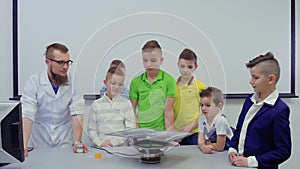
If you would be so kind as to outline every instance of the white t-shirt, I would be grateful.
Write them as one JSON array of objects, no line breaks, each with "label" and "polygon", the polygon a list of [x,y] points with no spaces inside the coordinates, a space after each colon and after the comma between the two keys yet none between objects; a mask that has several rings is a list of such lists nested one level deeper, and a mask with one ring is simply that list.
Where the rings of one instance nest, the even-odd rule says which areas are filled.
[{"label": "white t-shirt", "polygon": [[232,138],[233,134],[232,130],[225,117],[222,113],[219,112],[215,117],[211,125],[208,124],[207,121],[206,117],[203,115],[200,117],[198,122],[199,125],[198,130],[199,128],[199,132],[204,132],[205,136],[205,139],[209,139],[216,131],[216,135],[226,135],[227,138],[230,139]]}]

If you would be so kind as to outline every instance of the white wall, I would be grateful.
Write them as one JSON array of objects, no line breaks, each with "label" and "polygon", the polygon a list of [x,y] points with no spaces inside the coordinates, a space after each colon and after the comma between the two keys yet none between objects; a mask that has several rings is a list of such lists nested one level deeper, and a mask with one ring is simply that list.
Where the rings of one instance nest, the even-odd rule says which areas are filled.
[{"label": "white wall", "polygon": [[[291,125],[290,123],[291,128],[292,140],[292,154],[290,159],[283,163],[280,167],[282,169],[294,169],[299,168],[300,162],[299,163],[300,149],[300,112],[299,114],[300,106],[300,100],[299,98],[295,99],[294,98],[292,99],[282,99],[290,106],[291,112],[290,119]],[[300,72],[299,74],[300,66],[300,12],[300,0],[296,0],[296,71],[295,69],[296,75],[296,93],[299,97],[300,93],[300,84],[299,86],[300,78]],[[236,125],[237,119],[243,103],[243,100],[239,99],[237,100],[227,100],[227,101],[224,112],[227,114],[227,118],[230,124],[235,125]]]},{"label": "white wall", "polygon": [[[290,56],[290,1],[274,0],[253,0],[249,1],[231,0],[226,1],[222,0],[207,1],[203,0],[190,0],[187,4],[182,0],[154,0],[150,1],[132,0],[121,1],[117,0],[89,0],[87,4],[84,0],[53,0],[49,1],[33,0],[19,1],[19,70],[19,93],[22,94],[22,89],[26,79],[34,72],[41,70],[46,65],[42,64],[33,64],[27,60],[41,63],[44,58],[43,54],[45,46],[54,41],[65,43],[70,49],[70,57],[75,61],[71,68],[80,78],[78,80],[81,85],[81,89],[86,93],[97,93],[102,84],[108,64],[116,57],[122,59],[127,66],[125,84],[127,85],[137,72],[143,71],[142,63],[140,58],[142,45],[149,39],[157,39],[163,48],[164,61],[162,68],[177,77],[179,73],[176,64],[179,53],[185,48],[189,48],[197,53],[199,66],[194,75],[207,85],[216,86],[226,93],[250,93],[252,89],[247,86],[247,70],[244,65],[252,56],[272,51],[281,63],[282,73],[286,75],[281,77],[284,83],[279,83],[277,87],[283,93],[290,91],[290,60],[287,56]],[[133,62],[137,62],[136,66],[131,66]],[[236,79],[240,79],[240,83],[235,83]]]},{"label": "white wall", "polygon": [[[8,100],[8,98],[12,97],[12,55],[11,26],[11,1],[7,0],[0,0],[0,20],[1,24],[0,29],[0,76],[1,81],[0,92],[0,100]],[[292,156],[288,161],[281,165],[281,169],[287,169],[298,168],[300,164],[299,160],[300,152],[300,117],[300,112],[299,114],[300,106],[300,99],[299,98],[295,99],[284,99],[290,106],[291,110],[291,114],[290,118],[291,122],[292,140],[293,145],[292,150]],[[224,111],[227,115],[228,120],[231,125],[235,125],[237,120],[238,115],[240,111],[243,101],[241,98],[236,100],[227,100]],[[296,18],[297,26],[296,41],[298,53],[297,51],[296,56],[296,94],[300,94],[300,87],[299,82],[300,76],[299,72],[300,64],[299,54],[300,46],[300,35],[299,37],[300,29],[300,13],[297,11],[297,19]],[[297,10],[300,11],[300,0],[297,0],[296,3]],[[87,101],[87,105],[86,109],[89,110],[90,101]],[[245,76],[249,76],[246,73]],[[41,64],[39,63],[33,63],[36,64]]]}]

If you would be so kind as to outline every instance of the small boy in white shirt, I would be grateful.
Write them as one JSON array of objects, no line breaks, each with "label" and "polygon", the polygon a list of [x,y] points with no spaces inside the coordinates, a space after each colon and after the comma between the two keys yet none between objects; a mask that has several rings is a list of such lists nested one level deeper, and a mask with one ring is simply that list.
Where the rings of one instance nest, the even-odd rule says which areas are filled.
[{"label": "small boy in white shirt", "polygon": [[223,105],[223,96],[222,91],[218,89],[213,87],[209,87],[200,93],[201,103],[201,107],[202,115],[199,119],[199,123],[198,146],[202,152],[207,154],[212,152],[212,150],[218,151],[222,151],[228,149],[230,140],[233,135],[232,130],[225,117],[221,112]]}]

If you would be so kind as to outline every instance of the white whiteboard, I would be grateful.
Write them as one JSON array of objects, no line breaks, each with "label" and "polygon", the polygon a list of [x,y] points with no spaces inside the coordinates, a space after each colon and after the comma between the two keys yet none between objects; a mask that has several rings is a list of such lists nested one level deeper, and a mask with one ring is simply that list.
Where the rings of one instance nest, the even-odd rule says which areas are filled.
[{"label": "white whiteboard", "polygon": [[256,56],[271,51],[279,60],[282,70],[282,75],[278,85],[280,92],[285,93],[290,92],[291,78],[291,8],[291,2],[280,0],[215,0],[211,1],[201,0],[154,0],[150,1],[142,0],[128,0],[124,1],[116,0],[107,1],[103,0],[28,0],[19,2],[19,90],[22,95],[23,84],[30,75],[45,68],[44,57],[45,47],[51,43],[58,42],[66,44],[70,48],[71,59],[75,61],[71,68],[71,72],[76,75],[85,94],[98,94],[110,62],[114,59],[120,59],[124,61],[127,67],[126,85],[129,86],[131,79],[143,70],[141,55],[141,49],[145,42],[152,39],[157,40],[162,46],[165,59],[162,68],[177,78],[179,74],[177,67],[177,57],[184,48],[190,48],[197,54],[199,67],[195,73],[195,77],[203,82],[208,86],[215,86],[221,88],[223,92],[231,94],[252,92],[249,82],[249,73],[244,64]]}]

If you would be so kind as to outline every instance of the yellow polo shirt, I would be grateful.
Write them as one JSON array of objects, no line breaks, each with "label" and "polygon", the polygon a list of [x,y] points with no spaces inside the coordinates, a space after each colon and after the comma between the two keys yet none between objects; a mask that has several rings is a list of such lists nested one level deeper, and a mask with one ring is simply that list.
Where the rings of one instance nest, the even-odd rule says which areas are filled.
[{"label": "yellow polo shirt", "polygon": [[[189,84],[181,85],[180,86],[178,82],[176,85],[176,91],[174,99],[174,127],[178,130],[192,123],[199,118],[200,114],[200,104],[201,106],[200,99],[200,92],[206,88],[204,84],[200,81],[196,79],[193,79]],[[192,134],[198,132],[198,127],[197,127],[192,130]]]}]

